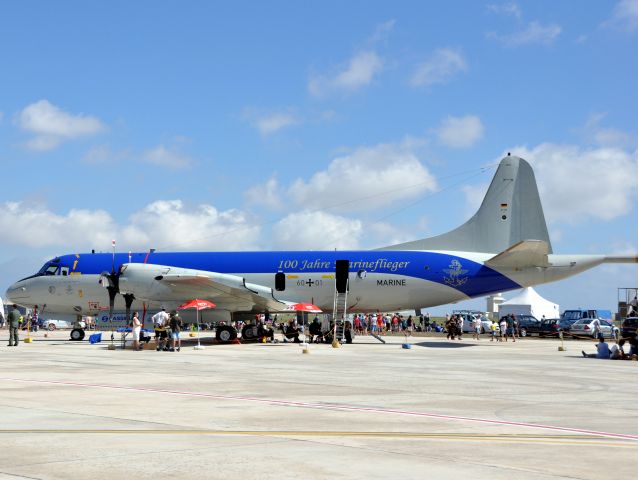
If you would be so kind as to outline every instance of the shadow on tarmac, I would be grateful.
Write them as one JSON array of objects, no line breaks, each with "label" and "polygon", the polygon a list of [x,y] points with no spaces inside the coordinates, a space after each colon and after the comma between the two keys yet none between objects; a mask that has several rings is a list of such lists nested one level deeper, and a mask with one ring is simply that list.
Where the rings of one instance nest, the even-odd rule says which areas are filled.
[{"label": "shadow on tarmac", "polygon": [[476,346],[476,344],[460,343],[454,342],[429,342],[425,342],[413,343],[414,346],[418,346],[430,348],[456,348],[471,347]]}]

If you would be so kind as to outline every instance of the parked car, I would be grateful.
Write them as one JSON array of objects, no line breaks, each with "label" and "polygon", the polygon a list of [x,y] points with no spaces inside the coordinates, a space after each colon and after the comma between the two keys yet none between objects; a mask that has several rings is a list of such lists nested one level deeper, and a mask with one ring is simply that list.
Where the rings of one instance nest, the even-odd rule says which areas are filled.
[{"label": "parked car", "polygon": [[48,330],[51,331],[59,329],[68,329],[73,328],[73,322],[65,320],[51,319],[47,319],[42,321],[42,326]]},{"label": "parked car", "polygon": [[615,327],[611,323],[606,320],[587,318],[582,318],[571,324],[570,333],[573,335],[580,335],[594,337],[594,322],[596,321],[600,322],[600,329],[603,336],[609,338],[612,336],[612,332]]},{"label": "parked car", "polygon": [[626,338],[630,338],[636,336],[636,332],[638,328],[638,317],[629,317],[622,321],[621,328],[621,337]]},{"label": "parked car", "polygon": [[522,314],[520,315],[516,315],[519,325],[519,336],[524,337],[534,334],[540,335],[542,331],[541,321],[532,315]]},{"label": "parked car", "polygon": [[577,320],[578,319],[562,318],[561,317],[559,325],[563,332],[568,332],[570,331],[571,327]]},{"label": "parked car", "polygon": [[485,333],[490,331],[490,327],[492,322],[484,315],[476,313],[464,313],[466,314],[461,314],[463,318],[463,333],[473,333],[474,331],[473,322],[476,317],[480,315],[482,329],[480,333]]},{"label": "parked car", "polygon": [[550,319],[541,319],[540,327],[539,336],[557,336],[561,330],[563,331],[561,324],[561,318],[552,318]]}]

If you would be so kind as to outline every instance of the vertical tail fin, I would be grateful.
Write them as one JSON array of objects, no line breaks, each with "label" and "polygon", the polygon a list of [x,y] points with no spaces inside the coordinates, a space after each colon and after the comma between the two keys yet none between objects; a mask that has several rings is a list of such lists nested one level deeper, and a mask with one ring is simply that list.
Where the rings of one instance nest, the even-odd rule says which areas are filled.
[{"label": "vertical tail fin", "polygon": [[382,248],[381,250],[443,250],[498,253],[523,240],[541,240],[547,242],[551,254],[552,250],[544,215],[533,171],[529,163],[521,158],[508,155],[501,162],[479,209],[475,215],[463,225],[447,233],[426,239],[418,240]]}]

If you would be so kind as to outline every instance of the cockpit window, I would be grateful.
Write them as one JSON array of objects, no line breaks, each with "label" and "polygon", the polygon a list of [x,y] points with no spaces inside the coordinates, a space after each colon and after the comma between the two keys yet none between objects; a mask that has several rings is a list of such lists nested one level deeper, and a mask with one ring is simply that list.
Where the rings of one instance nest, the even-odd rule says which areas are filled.
[{"label": "cockpit window", "polygon": [[49,265],[46,269],[44,273],[46,275],[56,275],[58,272],[59,266],[57,265]]}]

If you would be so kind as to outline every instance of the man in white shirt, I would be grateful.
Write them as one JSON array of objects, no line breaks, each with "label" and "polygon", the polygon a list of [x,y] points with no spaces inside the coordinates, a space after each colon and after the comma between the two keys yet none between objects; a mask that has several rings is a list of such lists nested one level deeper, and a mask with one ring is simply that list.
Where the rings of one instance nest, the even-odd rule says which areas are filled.
[{"label": "man in white shirt", "polygon": [[161,311],[152,316],[153,326],[154,324],[155,337],[157,345],[156,350],[160,351],[163,349],[168,349],[168,335],[166,330],[169,317],[164,307],[161,310]]},{"label": "man in white shirt", "polygon": [[479,340],[482,327],[481,317],[477,315],[477,316],[474,317],[473,322],[472,329],[473,327],[473,338],[477,340]]}]

